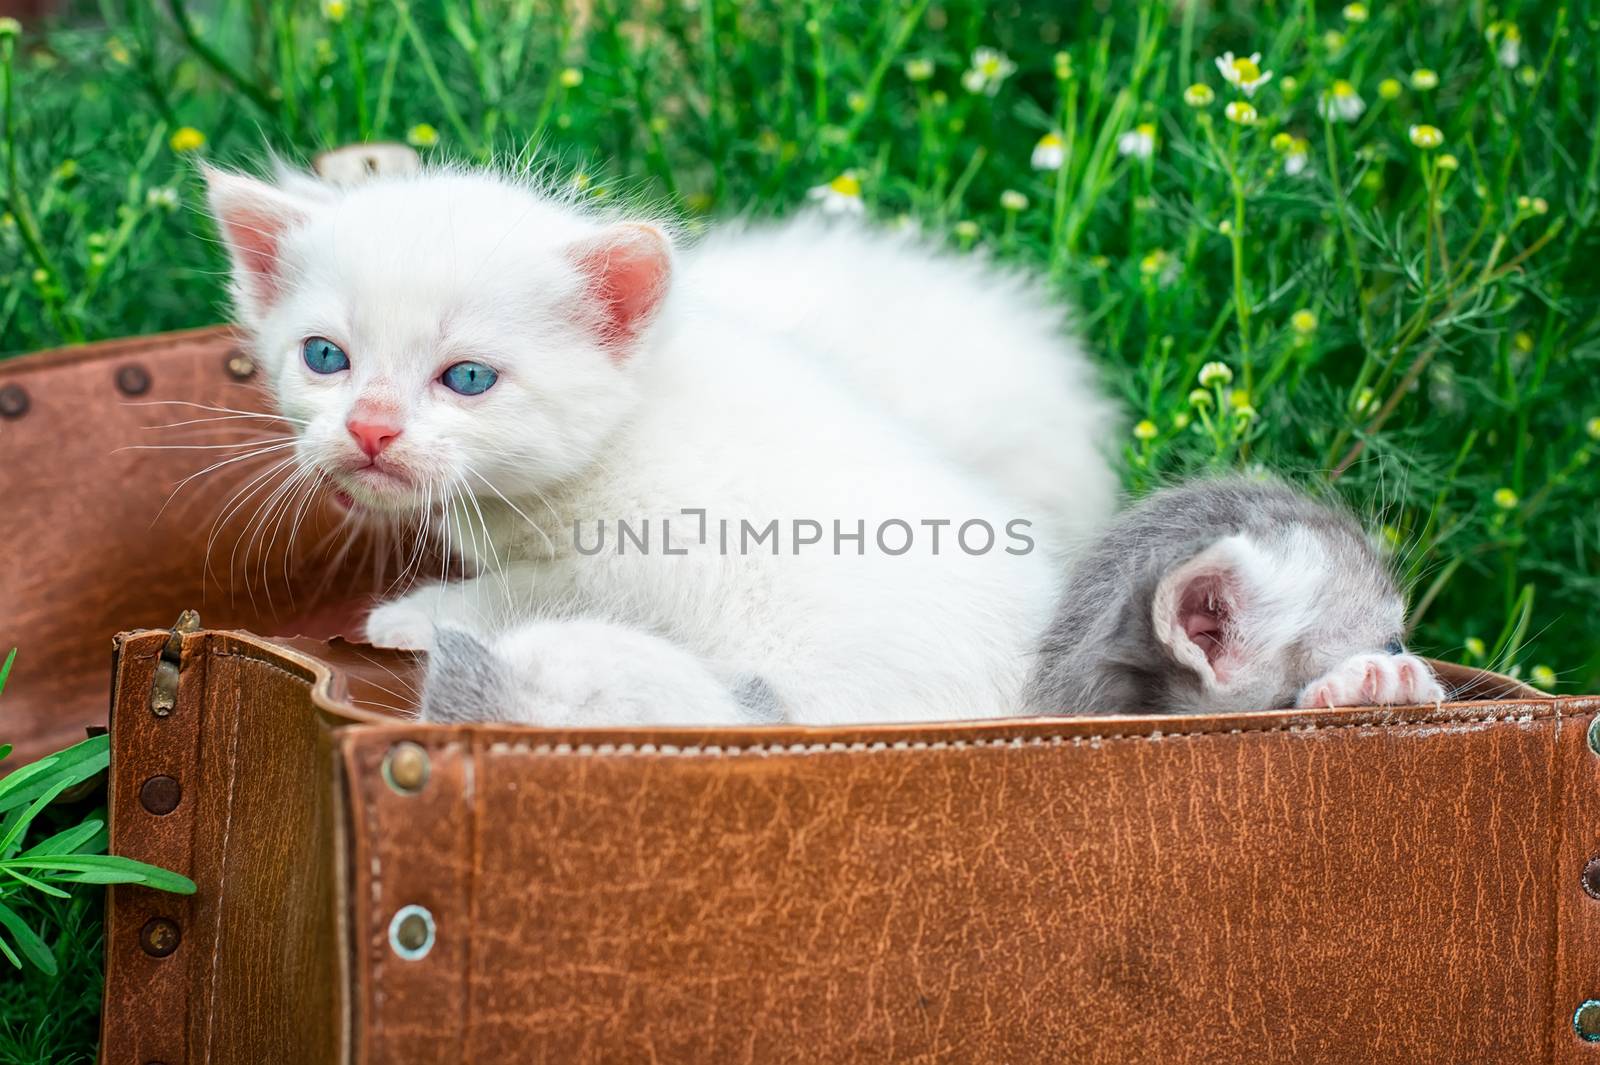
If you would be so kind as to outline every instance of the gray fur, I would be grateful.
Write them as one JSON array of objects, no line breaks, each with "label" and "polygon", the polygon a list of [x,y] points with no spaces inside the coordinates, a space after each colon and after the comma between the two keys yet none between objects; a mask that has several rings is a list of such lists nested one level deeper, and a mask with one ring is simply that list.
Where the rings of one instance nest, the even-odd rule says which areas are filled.
[{"label": "gray fur", "polygon": [[[439,625],[436,629],[422,691],[420,719],[431,723],[458,724],[481,722],[518,723],[549,723],[543,718],[562,702],[547,691],[543,703],[535,696],[542,680],[539,657],[519,655],[515,663],[507,660],[503,649],[460,627]],[[785,705],[771,684],[756,674],[740,673],[726,676],[709,675],[735,705],[739,723],[780,724],[787,720]],[[530,707],[535,707],[542,716],[529,718]],[[602,718],[593,723],[604,725],[619,723]],[[577,707],[581,716],[591,708]],[[707,724],[732,722],[709,720]]]},{"label": "gray fur", "polygon": [[453,724],[492,721],[511,721],[510,708],[515,705],[514,681],[500,658],[475,636],[463,629],[451,626],[439,626],[435,633],[435,644],[428,656],[427,672],[422,692],[421,719],[430,723]]},{"label": "gray fur", "polygon": [[752,724],[781,724],[787,720],[786,712],[776,691],[765,679],[758,675],[746,673],[737,675],[730,687],[736,701],[749,714]]},{"label": "gray fur", "polygon": [[[1381,650],[1400,638],[1395,619],[1403,617],[1403,602],[1383,559],[1354,518],[1278,483],[1230,477],[1202,480],[1157,491],[1121,515],[1072,567],[1055,617],[1043,637],[1025,699],[1030,712],[1083,714],[1221,712],[1293,707],[1298,693],[1336,660],[1350,653]],[[1271,663],[1264,663],[1271,705],[1231,705],[1191,667],[1179,661],[1158,636],[1152,609],[1161,578],[1224,538],[1240,534],[1256,545],[1282,544],[1298,530],[1315,537],[1332,578],[1309,627],[1295,633]]]}]

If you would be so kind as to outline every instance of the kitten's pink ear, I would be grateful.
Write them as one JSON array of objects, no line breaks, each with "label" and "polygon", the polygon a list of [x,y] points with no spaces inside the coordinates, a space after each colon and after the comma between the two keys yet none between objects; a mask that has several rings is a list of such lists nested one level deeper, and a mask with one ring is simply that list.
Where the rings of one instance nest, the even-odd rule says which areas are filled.
[{"label": "kitten's pink ear", "polygon": [[235,296],[246,316],[253,316],[267,309],[283,290],[281,247],[285,234],[308,219],[316,203],[254,178],[206,166],[203,170],[210,208],[233,262]]},{"label": "kitten's pink ear", "polygon": [[1247,571],[1251,547],[1240,537],[1232,536],[1215,543],[1166,575],[1158,584],[1153,603],[1153,620],[1156,636],[1180,663],[1194,670],[1208,685],[1225,686],[1240,666],[1247,651],[1242,645],[1241,615],[1252,593]]},{"label": "kitten's pink ear", "polygon": [[585,279],[586,291],[583,317],[615,361],[622,362],[631,354],[634,344],[655,317],[669,289],[672,265],[670,244],[664,232],[653,226],[637,222],[612,226],[594,238],[572,246],[568,254]]}]

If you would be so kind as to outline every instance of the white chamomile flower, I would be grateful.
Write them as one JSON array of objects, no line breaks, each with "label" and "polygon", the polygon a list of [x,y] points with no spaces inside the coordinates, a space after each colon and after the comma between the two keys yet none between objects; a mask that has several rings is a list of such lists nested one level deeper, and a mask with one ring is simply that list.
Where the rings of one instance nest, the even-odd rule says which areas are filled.
[{"label": "white chamomile flower", "polygon": [[1520,61],[1520,31],[1515,23],[1500,21],[1490,23],[1485,32],[1487,39],[1496,46],[1496,53],[1499,63],[1506,68],[1516,68]]},{"label": "white chamomile flower", "polygon": [[148,206],[170,211],[176,209],[179,204],[179,195],[176,188],[169,186],[158,186],[148,190],[146,194],[146,202]]},{"label": "white chamomile flower", "polygon": [[962,76],[962,85],[970,93],[982,93],[989,96],[996,95],[1004,81],[1016,70],[1016,65],[1008,56],[996,49],[987,47],[979,47],[973,51],[971,66]]},{"label": "white chamomile flower", "polygon": [[1262,71],[1259,65],[1261,57],[1260,53],[1253,53],[1247,57],[1237,57],[1230,51],[1215,59],[1216,64],[1224,79],[1241,90],[1248,97],[1253,95],[1255,90],[1270,81],[1273,75],[1270,71]]},{"label": "white chamomile flower", "polygon": [[1233,123],[1244,126],[1254,125],[1258,118],[1258,114],[1254,106],[1244,101],[1230,101],[1224,109],[1225,117]]},{"label": "white chamomile flower", "polygon": [[1226,363],[1219,361],[1212,361],[1203,365],[1199,372],[1198,377],[1199,384],[1205,389],[1217,384],[1225,385],[1231,382],[1233,378],[1233,373],[1231,369]]},{"label": "white chamomile flower", "polygon": [[1309,164],[1309,144],[1306,139],[1295,137],[1284,156],[1284,173],[1289,176],[1298,176],[1306,172]]},{"label": "white chamomile flower", "polygon": [[1408,134],[1409,139],[1414,146],[1425,151],[1435,149],[1443,143],[1443,134],[1437,127],[1426,124],[1414,124],[1409,127]]},{"label": "white chamomile flower", "polygon": [[1142,160],[1150,158],[1154,153],[1156,129],[1154,123],[1140,123],[1135,128],[1120,135],[1117,142],[1117,148],[1120,155],[1134,157]]},{"label": "white chamomile flower", "polygon": [[1357,121],[1366,109],[1366,105],[1351,82],[1342,79],[1334,82],[1330,91],[1323,94],[1318,103],[1318,113],[1321,117],[1339,122],[1349,123]]},{"label": "white chamomile flower", "polygon": [[825,215],[860,215],[864,213],[864,206],[861,196],[861,184],[853,171],[845,171],[827,183],[811,188],[808,192],[808,198],[817,202]]},{"label": "white chamomile flower", "polygon": [[1146,281],[1153,282],[1161,288],[1169,287],[1180,275],[1183,266],[1175,256],[1163,249],[1156,249],[1146,254],[1140,261],[1139,267],[1141,275]]},{"label": "white chamomile flower", "polygon": [[1283,153],[1283,172],[1292,178],[1298,178],[1299,174],[1304,174],[1310,163],[1310,143],[1304,138],[1297,138],[1292,134],[1279,132],[1272,135],[1272,150]]},{"label": "white chamomile flower", "polygon": [[1065,161],[1065,148],[1063,138],[1057,133],[1053,131],[1044,134],[1035,145],[1031,157],[1032,169],[1044,171],[1055,171],[1061,168]]}]

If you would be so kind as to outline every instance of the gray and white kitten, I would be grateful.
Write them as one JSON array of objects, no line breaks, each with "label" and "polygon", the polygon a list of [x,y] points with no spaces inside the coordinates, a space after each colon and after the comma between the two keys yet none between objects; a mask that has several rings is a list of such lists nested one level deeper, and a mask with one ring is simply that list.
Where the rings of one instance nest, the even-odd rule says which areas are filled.
[{"label": "gray and white kitten", "polygon": [[1220,713],[1284,708],[1438,703],[1444,694],[1425,662],[1403,651],[1404,601],[1380,553],[1355,519],[1281,484],[1231,477],[1202,480],[1156,492],[1118,517],[1073,565],[1055,618],[1044,635],[1025,698],[1029,712],[1044,714]]}]

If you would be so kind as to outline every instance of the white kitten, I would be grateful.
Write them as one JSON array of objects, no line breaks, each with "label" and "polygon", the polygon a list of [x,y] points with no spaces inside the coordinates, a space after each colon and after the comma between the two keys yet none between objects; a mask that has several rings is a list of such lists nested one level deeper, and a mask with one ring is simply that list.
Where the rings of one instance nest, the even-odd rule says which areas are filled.
[{"label": "white kitten", "polygon": [[465,630],[442,625],[437,631],[421,711],[423,719],[443,723],[497,720],[554,727],[737,725],[759,720],[761,707],[741,702],[731,679],[714,676],[698,659],[663,639],[616,624],[592,620],[525,622],[483,642]]},{"label": "white kitten", "polygon": [[[964,718],[1016,710],[1029,654],[1053,604],[1059,553],[1110,515],[1116,480],[1096,446],[1111,434],[1109,409],[1044,296],[1027,280],[902,240],[804,219],[776,228],[728,232],[683,251],[662,225],[601,219],[528,186],[488,174],[433,172],[334,192],[209,171],[211,203],[233,257],[235,306],[286,415],[304,422],[295,454],[355,508],[433,523],[473,576],[456,584],[425,587],[374,611],[367,630],[374,643],[427,647],[441,623],[484,634],[474,653],[496,657],[518,706],[483,714],[526,721],[639,719],[638,675],[616,676],[616,663],[641,654],[659,666],[652,704],[671,703],[673,721],[724,721],[732,678],[747,678],[791,720],[808,722]],[[986,521],[997,539],[971,555],[955,539],[966,521]],[[616,521],[653,532],[652,552],[618,551]],[[751,548],[740,522],[762,531],[776,519],[780,541]],[[599,521],[613,534],[601,552],[589,554]],[[606,624],[551,624],[550,618],[605,618]],[[982,526],[968,526],[967,547],[984,546]]]}]

